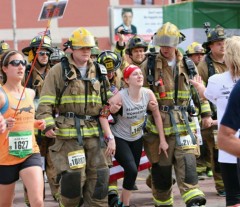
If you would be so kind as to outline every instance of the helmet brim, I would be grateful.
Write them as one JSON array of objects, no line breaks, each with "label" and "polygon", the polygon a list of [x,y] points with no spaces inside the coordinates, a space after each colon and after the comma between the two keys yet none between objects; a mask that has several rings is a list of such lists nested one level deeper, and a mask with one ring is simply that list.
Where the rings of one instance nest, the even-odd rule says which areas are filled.
[{"label": "helmet brim", "polygon": [[[30,51],[36,47],[27,47],[22,49],[22,53],[27,56],[28,56]],[[48,50],[50,53],[53,53],[54,51],[52,48],[43,46],[41,48]]]},{"label": "helmet brim", "polygon": [[205,41],[202,45],[203,48],[207,49],[211,43],[224,40],[227,38],[220,38],[218,39],[213,40],[206,42]]}]

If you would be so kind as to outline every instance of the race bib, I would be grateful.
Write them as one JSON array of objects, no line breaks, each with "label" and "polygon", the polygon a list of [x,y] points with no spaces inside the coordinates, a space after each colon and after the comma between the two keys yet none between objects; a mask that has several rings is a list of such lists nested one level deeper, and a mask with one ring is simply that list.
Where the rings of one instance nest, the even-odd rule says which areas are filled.
[{"label": "race bib", "polygon": [[9,135],[9,154],[22,158],[26,157],[27,155],[32,154],[32,132],[30,131],[23,131],[19,132],[10,132]]},{"label": "race bib", "polygon": [[142,120],[132,123],[131,128],[131,136],[134,137],[140,134],[142,134],[142,130],[144,122],[144,119],[140,119]]},{"label": "race bib", "polygon": [[182,147],[191,148],[195,146],[192,141],[192,139],[190,135],[185,135],[187,136],[181,136],[180,139],[180,143]]},{"label": "race bib", "polygon": [[69,165],[71,169],[76,169],[85,167],[86,163],[86,160],[84,150],[78,150],[76,151],[70,152],[68,153],[68,157]]}]

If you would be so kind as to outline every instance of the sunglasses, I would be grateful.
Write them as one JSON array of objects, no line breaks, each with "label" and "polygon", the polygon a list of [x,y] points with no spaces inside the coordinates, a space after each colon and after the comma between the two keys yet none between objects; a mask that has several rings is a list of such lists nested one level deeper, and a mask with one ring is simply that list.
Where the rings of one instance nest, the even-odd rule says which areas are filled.
[{"label": "sunglasses", "polygon": [[22,66],[26,66],[27,65],[27,61],[25,60],[13,60],[8,63],[9,64],[15,67],[19,66],[21,63]]},{"label": "sunglasses", "polygon": [[45,55],[50,56],[50,52],[46,51],[41,51],[37,52],[38,55],[43,56]]}]

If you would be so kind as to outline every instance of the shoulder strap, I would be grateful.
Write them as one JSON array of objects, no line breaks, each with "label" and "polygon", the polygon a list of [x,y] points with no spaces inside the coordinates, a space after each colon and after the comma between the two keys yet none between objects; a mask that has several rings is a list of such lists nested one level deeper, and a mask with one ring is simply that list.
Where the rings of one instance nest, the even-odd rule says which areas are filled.
[{"label": "shoulder strap", "polygon": [[148,55],[147,68],[147,81],[149,85],[151,90],[154,91],[153,85],[154,85],[155,69],[155,61],[156,55],[154,54],[150,54]]},{"label": "shoulder strap", "polygon": [[[31,65],[27,65],[25,72],[25,80],[26,80],[29,74],[31,69]],[[31,76],[29,78],[28,82],[26,86],[28,88],[32,88],[32,80],[33,82],[32,73]]]},{"label": "shoulder strap", "polygon": [[[215,70],[212,59],[210,56],[210,53],[208,53],[205,58],[206,64],[207,62],[208,70],[208,78],[206,84],[207,87],[209,77],[210,77],[215,74]],[[210,106],[212,113],[212,117],[213,119],[217,119],[217,112],[215,107],[212,102],[209,101]]]},{"label": "shoulder strap", "polygon": [[62,73],[63,79],[65,83],[64,86],[61,91],[59,95],[58,97],[57,95],[57,105],[60,105],[62,96],[64,92],[68,86],[69,82],[70,82],[69,77],[71,77],[73,75],[71,69],[69,65],[69,61],[68,61],[67,57],[64,57],[62,58],[61,59]]},{"label": "shoulder strap", "polygon": [[106,68],[102,65],[96,62],[96,61],[92,62],[94,63],[96,70],[96,79],[100,81],[101,85],[101,94],[100,92],[101,96],[102,104],[107,104],[107,86],[106,82],[107,82],[106,78],[107,72]]},{"label": "shoulder strap", "polygon": [[[206,64],[207,62],[208,70],[208,78],[215,74],[215,70],[212,59],[210,56],[210,53],[208,53],[205,58]],[[207,86],[207,83],[206,84]]]},{"label": "shoulder strap", "polygon": [[174,85],[175,90],[174,99],[174,104],[177,105],[178,99],[177,101],[178,97],[178,87],[179,79],[178,81],[179,77],[179,69],[177,64],[175,67]]}]

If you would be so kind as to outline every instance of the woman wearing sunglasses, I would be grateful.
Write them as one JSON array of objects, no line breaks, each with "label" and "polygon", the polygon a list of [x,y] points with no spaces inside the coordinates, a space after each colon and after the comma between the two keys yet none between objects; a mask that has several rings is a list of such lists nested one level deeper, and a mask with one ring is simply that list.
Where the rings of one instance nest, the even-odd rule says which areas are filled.
[{"label": "woman wearing sunglasses", "polygon": [[34,127],[43,130],[45,127],[45,122],[42,120],[34,120],[35,113],[33,101],[35,94],[32,89],[25,89],[21,84],[25,74],[26,62],[23,57],[18,51],[10,50],[3,55],[1,59],[1,68],[3,76],[3,84],[0,90],[0,112],[5,120],[7,129],[4,131],[0,131],[0,193],[1,197],[0,202],[0,207],[11,207],[13,203],[15,183],[20,177],[27,188],[31,207],[44,207],[43,198],[43,179],[41,166],[42,164],[38,146],[37,145],[34,134]]}]

